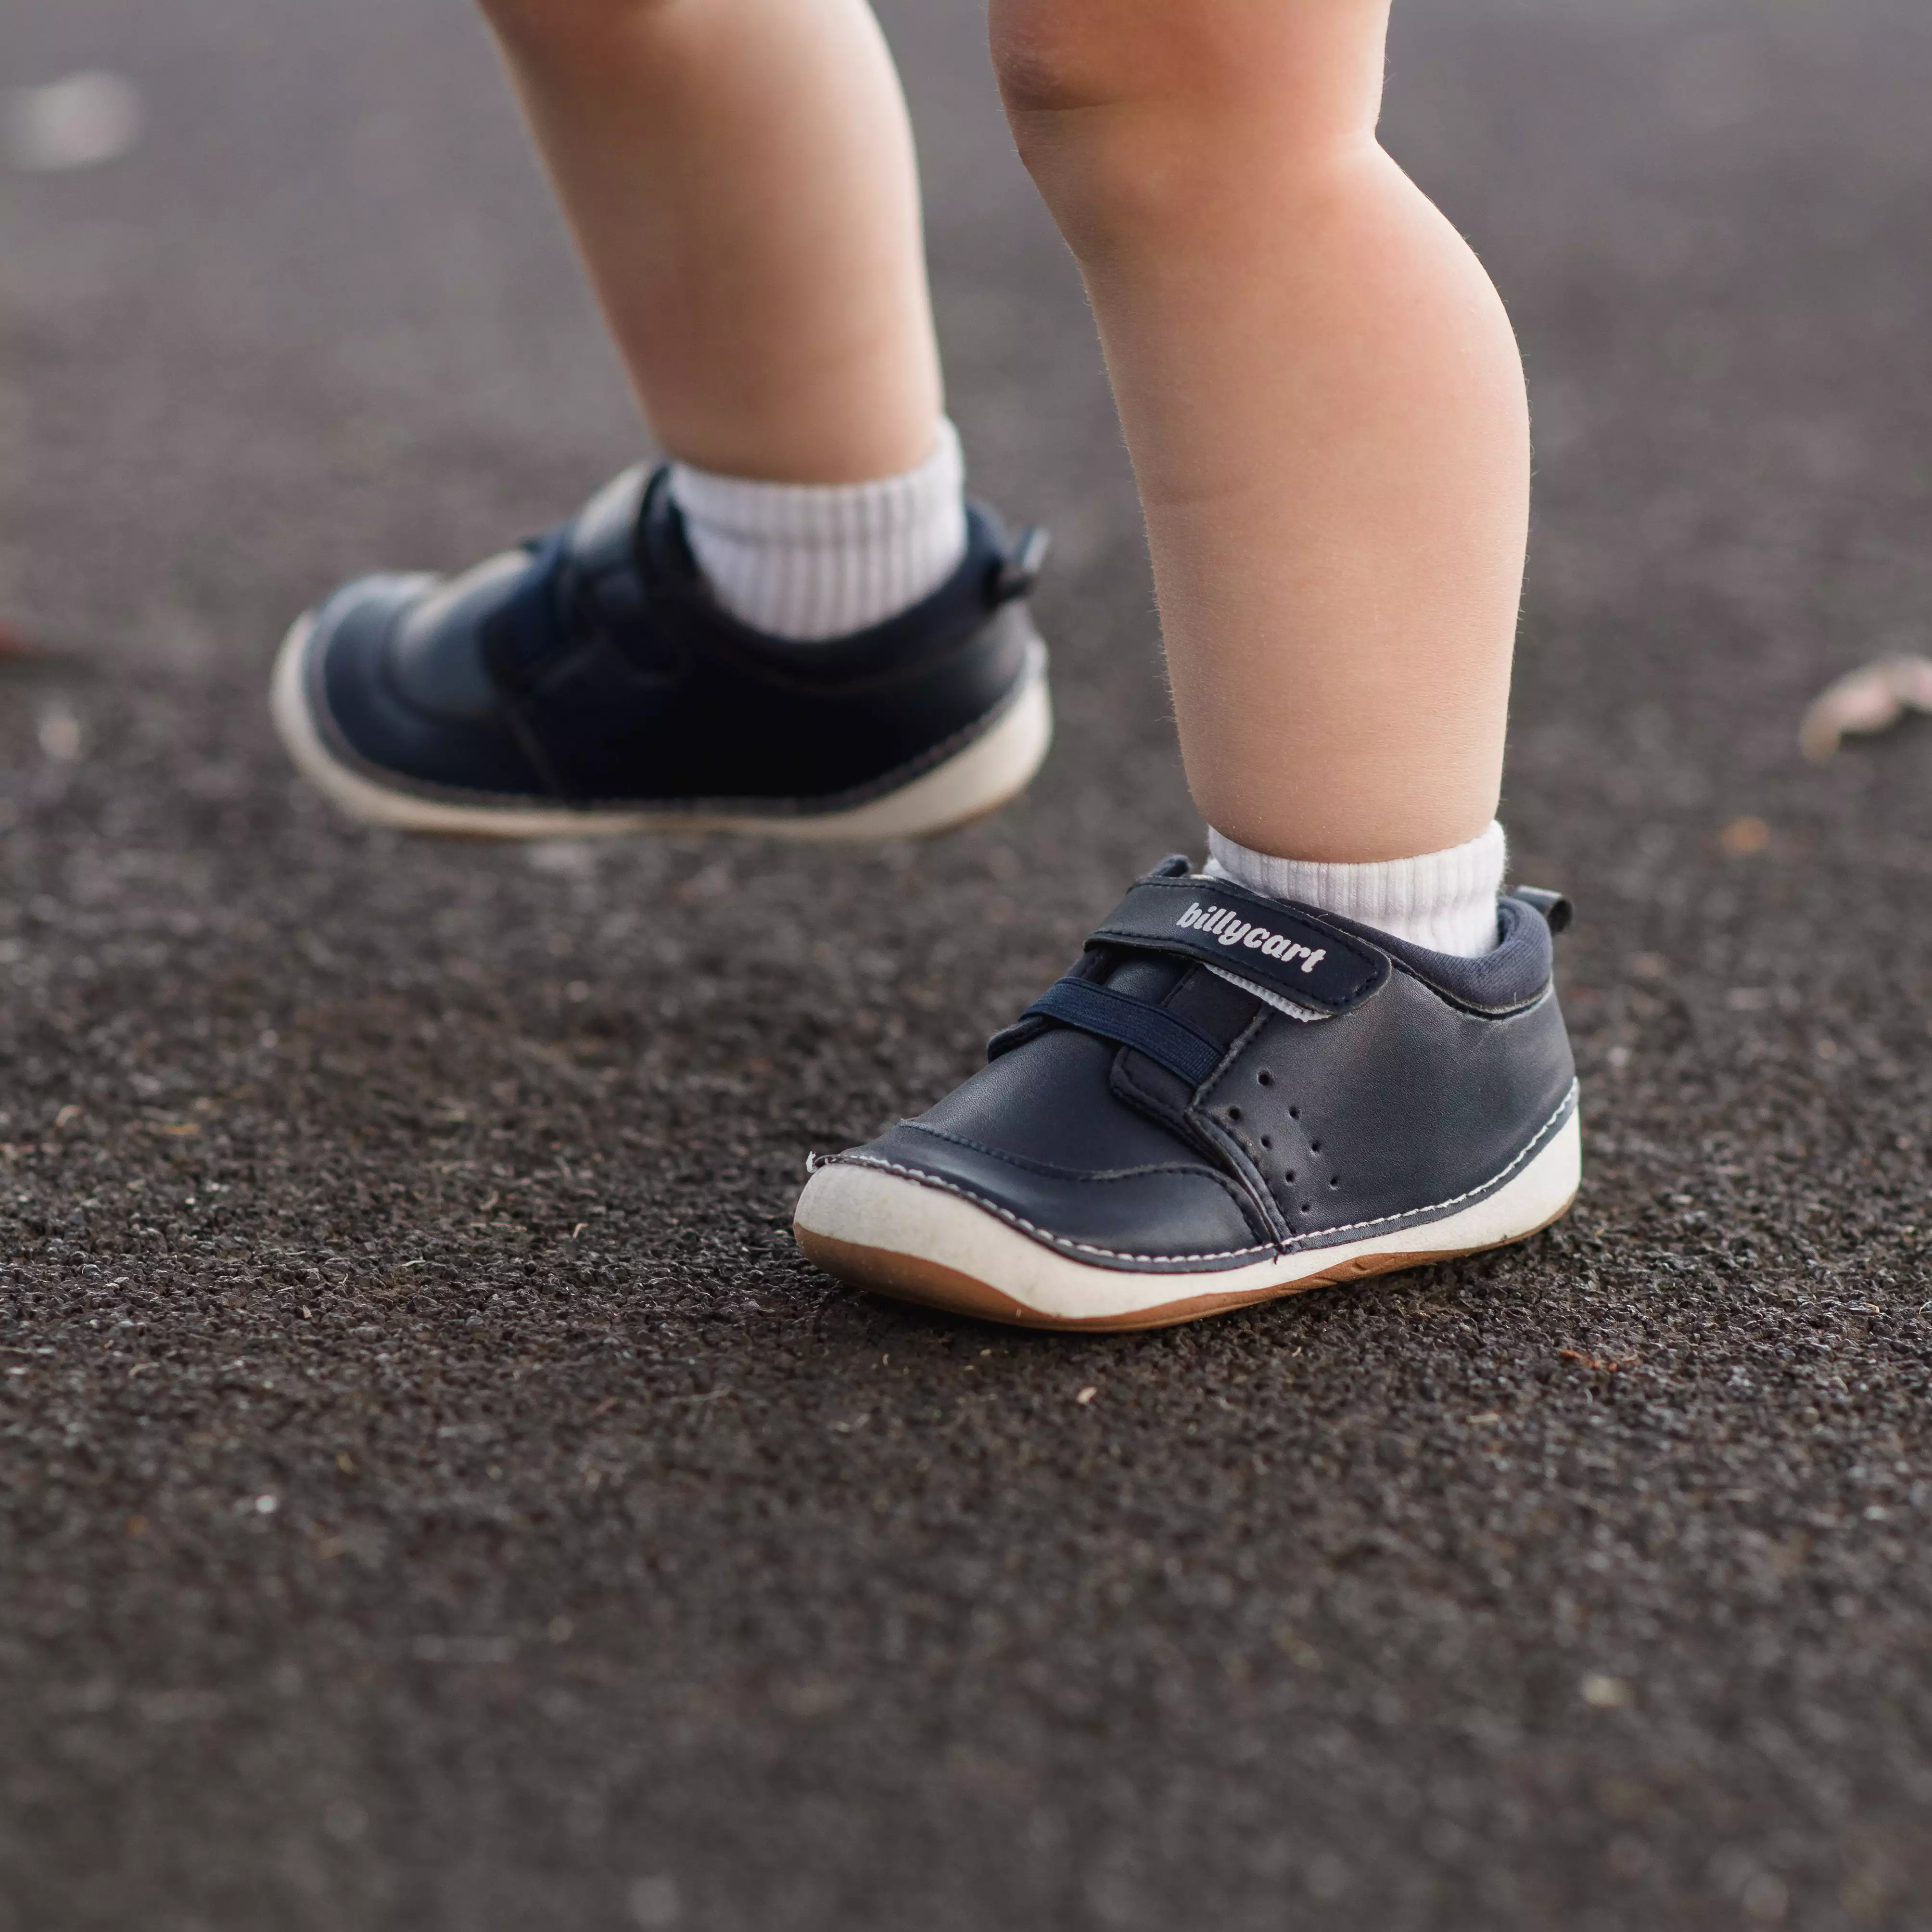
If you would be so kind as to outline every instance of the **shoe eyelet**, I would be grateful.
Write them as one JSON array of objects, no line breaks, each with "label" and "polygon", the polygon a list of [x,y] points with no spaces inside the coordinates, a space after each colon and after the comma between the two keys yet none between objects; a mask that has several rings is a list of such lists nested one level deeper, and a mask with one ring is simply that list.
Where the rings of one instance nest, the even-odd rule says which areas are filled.
[{"label": "shoe eyelet", "polygon": [[1331,1189],[1339,1189],[1340,1184],[1339,1177],[1331,1177],[1329,1184]]},{"label": "shoe eyelet", "polygon": [[1291,1118],[1299,1119],[1299,1110],[1298,1106],[1291,1106],[1288,1110]]},{"label": "shoe eyelet", "polygon": [[1305,1202],[1301,1204],[1300,1211],[1305,1215],[1312,1212],[1312,1204]]},{"label": "shoe eyelet", "polygon": [[1264,1069],[1259,1071],[1257,1076],[1258,1084],[1264,1087],[1271,1084],[1273,1076],[1269,1070]]},{"label": "shoe eyelet", "polygon": [[1286,1170],[1283,1178],[1286,1183],[1292,1184],[1297,1177],[1294,1170]]},{"label": "shoe eyelet", "polygon": [[1237,1106],[1231,1106],[1226,1111],[1226,1117],[1230,1123],[1238,1122],[1242,1118],[1241,1109]]},{"label": "shoe eyelet", "polygon": [[1260,1144],[1264,1149],[1270,1149],[1272,1146],[1271,1136],[1264,1135],[1260,1137]]},{"label": "shoe eyelet", "polygon": [[1312,1153],[1318,1154],[1322,1150],[1322,1143],[1318,1142],[1311,1142],[1310,1144]]}]

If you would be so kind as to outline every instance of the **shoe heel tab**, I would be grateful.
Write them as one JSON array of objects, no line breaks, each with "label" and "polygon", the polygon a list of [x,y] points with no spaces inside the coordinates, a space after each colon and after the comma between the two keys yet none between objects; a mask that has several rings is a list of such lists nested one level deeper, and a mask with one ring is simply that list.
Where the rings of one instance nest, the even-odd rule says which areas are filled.
[{"label": "shoe heel tab", "polygon": [[1142,878],[1147,880],[1165,880],[1189,876],[1194,869],[1190,859],[1186,854],[1174,854],[1168,856]]},{"label": "shoe heel tab", "polygon": [[1003,558],[994,563],[988,575],[988,601],[996,607],[1029,596],[1039,580],[1051,548],[1051,536],[1042,526],[1034,526],[1024,529]]},{"label": "shoe heel tab", "polygon": [[1533,908],[1543,918],[1552,934],[1559,934],[1568,930],[1574,921],[1574,908],[1571,901],[1563,894],[1550,890],[1519,885],[1511,889],[1510,896]]}]

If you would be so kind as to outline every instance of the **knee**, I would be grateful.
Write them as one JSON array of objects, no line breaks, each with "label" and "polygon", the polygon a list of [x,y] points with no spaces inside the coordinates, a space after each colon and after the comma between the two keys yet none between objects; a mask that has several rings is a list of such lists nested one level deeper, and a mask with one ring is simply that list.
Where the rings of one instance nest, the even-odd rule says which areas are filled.
[{"label": "knee", "polygon": [[1292,92],[1351,95],[1358,104],[1365,77],[1376,95],[1389,0],[994,0],[989,13],[994,62],[1009,108],[1017,113],[1106,106],[1156,100],[1232,106]]},{"label": "knee", "polygon": [[1163,74],[1162,54],[1199,53],[1211,44],[1222,7],[1215,4],[1164,4],[1164,0],[992,0],[988,21],[994,68],[1009,112],[1018,117],[1114,106],[1174,84],[1171,64]]},{"label": "knee", "polygon": [[1388,0],[992,0],[991,23],[994,64],[1020,152],[1051,202],[1067,196],[1098,212],[1118,200],[1147,218],[1165,190],[1184,199],[1198,191],[1198,175],[1264,144],[1274,164],[1310,159],[1372,136],[1379,106]]}]

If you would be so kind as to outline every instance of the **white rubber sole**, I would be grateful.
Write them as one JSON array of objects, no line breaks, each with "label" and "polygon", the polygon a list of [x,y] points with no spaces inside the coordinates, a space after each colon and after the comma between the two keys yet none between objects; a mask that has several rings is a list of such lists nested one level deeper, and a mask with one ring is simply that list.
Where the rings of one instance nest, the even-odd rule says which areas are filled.
[{"label": "white rubber sole", "polygon": [[647,812],[536,806],[509,808],[418,796],[376,784],[336,758],[319,733],[307,702],[304,665],[314,621],[312,613],[296,622],[280,647],[271,688],[271,711],[281,740],[299,771],[346,813],[365,822],[421,832],[512,839],[546,839],[652,832],[733,832],[804,842],[866,841],[925,836],[948,830],[988,814],[1021,794],[1036,774],[1050,748],[1053,728],[1045,646],[1034,637],[1022,687],[994,724],[950,758],[893,791],[861,804],[822,813],[765,814],[755,812]]},{"label": "white rubber sole", "polygon": [[829,1163],[811,1176],[796,1210],[794,1232],[806,1255],[834,1276],[880,1294],[1002,1322],[1057,1329],[1121,1330],[1165,1327],[1333,1282],[1353,1280],[1523,1240],[1560,1217],[1573,1201],[1580,1180],[1580,1136],[1575,1110],[1504,1184],[1465,1207],[1426,1223],[1365,1236],[1363,1239],[1217,1271],[1140,1273],[1081,1262],[1033,1238],[998,1215],[947,1190],[863,1164]]}]

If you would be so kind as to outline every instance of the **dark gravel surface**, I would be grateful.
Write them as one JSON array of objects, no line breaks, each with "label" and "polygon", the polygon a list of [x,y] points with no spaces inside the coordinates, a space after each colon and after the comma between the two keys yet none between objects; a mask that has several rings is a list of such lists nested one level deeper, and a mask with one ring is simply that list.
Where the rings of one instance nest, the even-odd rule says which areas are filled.
[{"label": "dark gravel surface", "polygon": [[1584,908],[1562,966],[1586,1080],[1589,1177],[1576,1214],[1525,1250],[1144,1338],[1061,1340],[977,1328],[853,1297],[800,1264],[786,1225],[805,1160],[933,1099],[1065,959],[1134,870],[1199,836],[1171,752],[1132,500],[1077,285],[1004,142],[970,0],[898,0],[890,12],[922,120],[954,399],[982,489],[1060,539],[1042,610],[1060,667],[1061,745],[1029,801],[936,846],[815,854],[692,842],[500,850],[403,842],[346,826],[290,781],[265,721],[264,673],[287,619],[338,576],[375,562],[458,565],[554,517],[633,455],[638,434],[482,43],[457,0],[69,0],[8,15],[8,81],[116,66],[146,92],[149,138],[118,167],[7,184],[0,316],[0,617],[59,655],[0,674],[0,1929],[684,1928],[703,1932],[1932,1926],[1928,942],[1932,734],[1910,728],[1813,770],[1793,744],[1811,690],[1852,662],[1921,639],[1930,592],[1932,13],[1901,0],[1434,0],[1399,29],[1390,140],[1483,247],[1520,318],[1538,398],[1542,490],[1508,808],[1524,877],[1570,888]]}]

